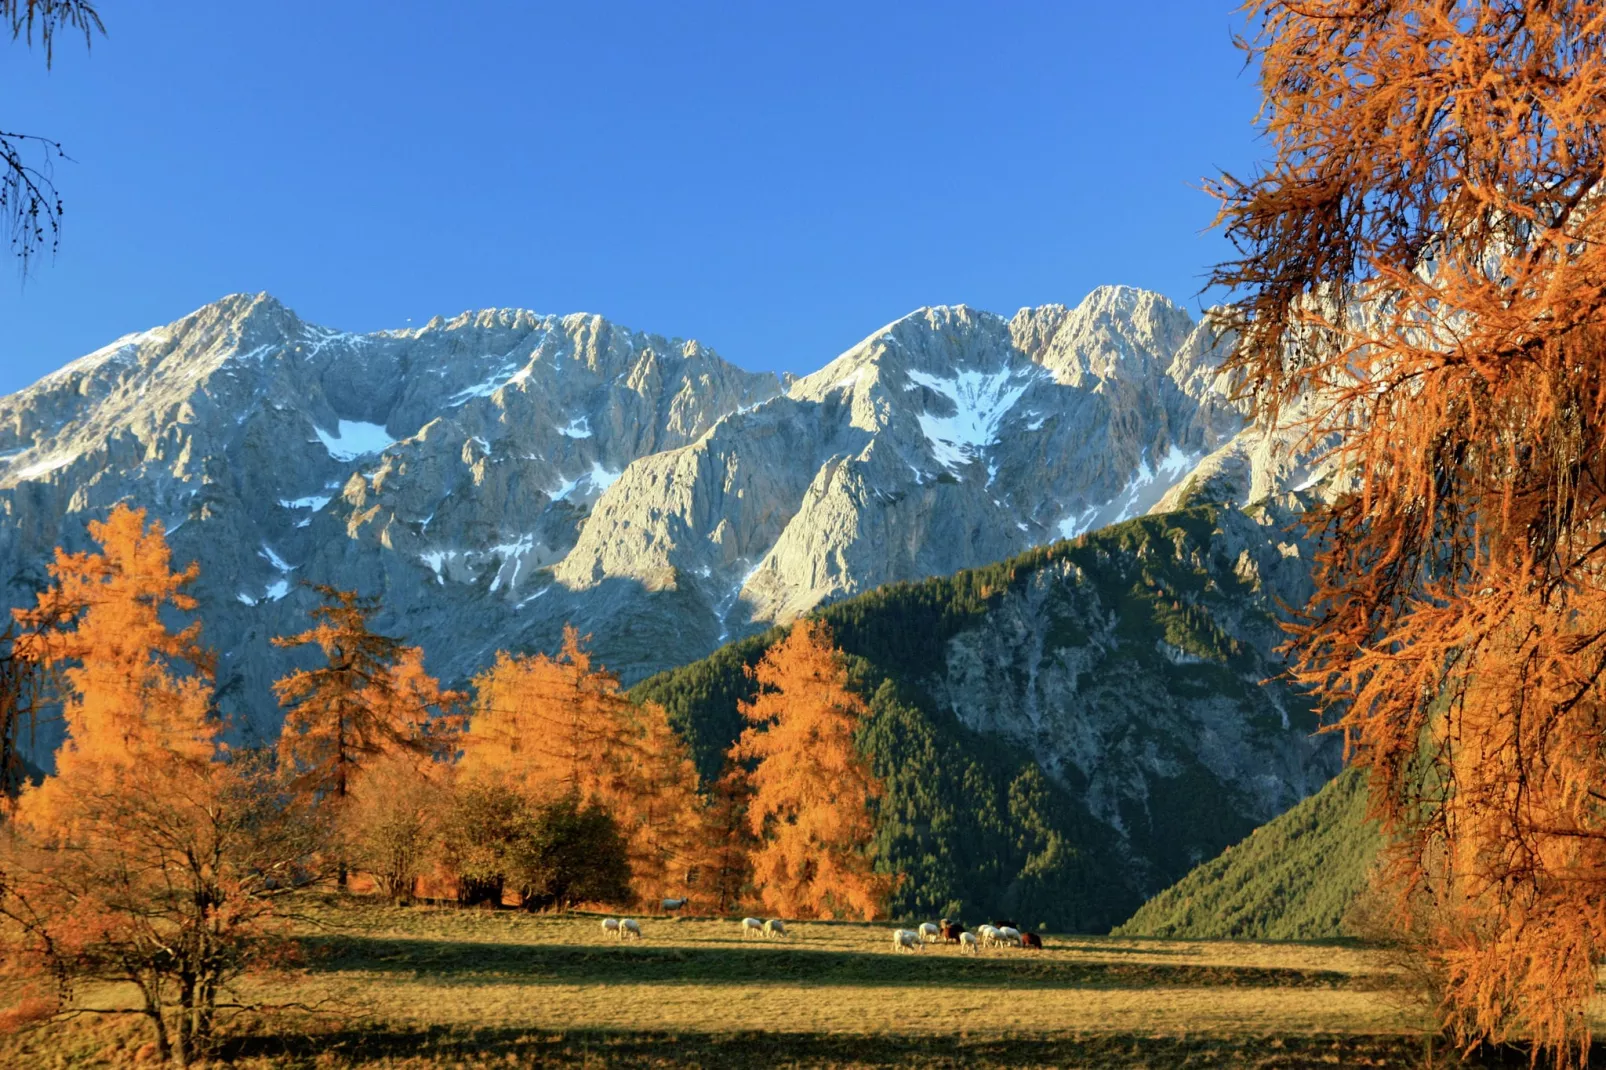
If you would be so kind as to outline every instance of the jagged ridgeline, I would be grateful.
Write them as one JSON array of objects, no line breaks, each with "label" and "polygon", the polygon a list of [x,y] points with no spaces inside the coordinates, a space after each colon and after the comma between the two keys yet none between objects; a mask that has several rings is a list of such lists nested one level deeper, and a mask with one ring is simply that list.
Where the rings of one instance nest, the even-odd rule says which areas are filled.
[{"label": "jagged ridgeline", "polygon": [[1116,933],[1128,936],[1210,939],[1334,939],[1350,935],[1350,909],[1364,889],[1382,841],[1375,824],[1365,820],[1366,782],[1364,771],[1350,768],[1313,796],[1251,834],[1143,905]]},{"label": "jagged ridgeline", "polygon": [[[895,915],[1005,916],[1059,930],[1103,931],[1130,915],[1143,900],[1314,791],[1338,770],[1332,741],[1311,736],[1316,721],[1307,703],[1276,679],[1277,597],[1296,596],[1309,573],[1277,523],[1232,509],[1203,506],[1130,521],[951,577],[889,585],[817,612],[829,623],[871,708],[860,742],[886,786],[878,821],[878,848],[888,867],[908,875],[892,902]],[[738,705],[754,687],[746,672],[785,631],[778,628],[724,647],[706,659],[644,680],[631,694],[662,703],[694,749],[702,774],[713,776],[742,725]]]},{"label": "jagged ridgeline", "polygon": [[175,560],[200,564],[195,594],[209,643],[218,648],[220,704],[247,741],[275,738],[281,719],[270,684],[296,663],[266,640],[300,628],[315,599],[302,583],[330,583],[382,598],[377,627],[424,647],[432,674],[461,685],[502,650],[556,650],[566,622],[593,636],[596,658],[631,683],[827,604],[889,582],[952,574],[1183,501],[1180,493],[1233,504],[1322,488],[1321,473],[1246,422],[1246,405],[1219,370],[1228,343],[1159,294],[1103,286],[1075,306],[1046,305],[1003,316],[961,306],[922,308],[887,324],[801,379],[743,370],[701,343],[631,329],[594,315],[491,308],[400,330],[349,333],[306,322],[267,294],[229,296],[166,325],[123,337],[0,400],[0,609],[29,603],[55,548],[86,549],[85,524],[124,502],[165,523]]}]

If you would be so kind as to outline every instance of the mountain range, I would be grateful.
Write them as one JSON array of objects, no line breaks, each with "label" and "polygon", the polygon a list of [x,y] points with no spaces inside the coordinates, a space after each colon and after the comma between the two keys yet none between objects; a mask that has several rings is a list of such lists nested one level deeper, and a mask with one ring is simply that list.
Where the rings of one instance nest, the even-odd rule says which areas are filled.
[{"label": "mountain range", "polygon": [[1315,483],[1283,441],[1254,429],[1218,368],[1225,350],[1209,328],[1163,297],[1128,287],[1100,287],[1076,306],[1046,305],[1005,317],[960,306],[925,308],[892,322],[804,378],[747,372],[699,343],[628,330],[599,317],[495,309],[433,320],[419,328],[356,335],[306,323],[267,294],[229,296],[170,324],[123,337],[0,401],[0,573],[9,605],[31,598],[54,546],[83,547],[86,521],[125,501],[166,522],[177,560],[200,562],[197,594],[208,641],[220,651],[220,701],[247,733],[268,736],[278,724],[268,685],[289,663],[267,640],[298,628],[313,598],[301,582],[327,582],[378,596],[387,608],[379,624],[425,646],[433,670],[459,683],[501,650],[553,649],[565,621],[593,634],[597,656],[629,682],[707,654],[724,643],[884,583],[950,574],[1148,512],[1206,500],[1239,507]]}]

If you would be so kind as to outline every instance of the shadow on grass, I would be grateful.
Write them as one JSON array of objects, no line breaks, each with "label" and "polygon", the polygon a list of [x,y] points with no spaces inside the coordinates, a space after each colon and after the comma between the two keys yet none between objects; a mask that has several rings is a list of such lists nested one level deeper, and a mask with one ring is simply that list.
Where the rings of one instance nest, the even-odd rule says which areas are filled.
[{"label": "shadow on grass", "polygon": [[451,979],[453,983],[593,984],[749,984],[771,982],[878,987],[944,986],[1011,989],[1201,987],[1322,988],[1376,988],[1382,979],[1331,971],[1239,966],[1087,961],[1049,952],[978,957],[947,953],[893,954],[776,946],[716,948],[654,947],[649,944],[582,945],[463,942],[336,935],[302,938],[312,970],[414,974]]},{"label": "shadow on grass", "polygon": [[[437,1029],[417,1032],[341,1031],[307,1038],[248,1037],[233,1039],[222,1053],[223,1061],[270,1059],[274,1066],[419,1068],[500,1064],[549,1067],[643,1067],[694,1066],[743,1068],[772,1067],[1008,1067],[1031,1066],[1134,1068],[1248,1067],[1265,1070],[1331,1065],[1350,1067],[1399,1067],[1423,1065],[1424,1048],[1421,1039],[1402,1035],[1321,1034],[1300,1036],[1233,1036],[1037,1035],[991,1037],[761,1033],[677,1034],[576,1031],[553,1034],[514,1029]],[[1437,1051],[1434,1067],[1527,1067],[1525,1052],[1494,1052],[1465,1062]],[[1598,1045],[1589,1066],[1606,1066],[1606,1048]]]}]

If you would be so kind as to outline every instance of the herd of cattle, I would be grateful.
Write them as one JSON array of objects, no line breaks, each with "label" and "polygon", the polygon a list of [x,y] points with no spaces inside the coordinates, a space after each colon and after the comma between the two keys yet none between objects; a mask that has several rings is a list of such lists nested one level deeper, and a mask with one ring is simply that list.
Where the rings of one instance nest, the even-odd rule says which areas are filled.
[{"label": "herd of cattle", "polygon": [[[916,930],[896,929],[892,935],[893,951],[918,951],[928,943],[957,944],[961,952],[979,953],[985,947],[1013,947],[1042,950],[1043,945],[1038,933],[1020,930],[1013,921],[981,925],[973,932],[958,923],[943,919],[939,922],[924,922]],[[765,919],[746,917],[740,920],[742,937],[753,935],[767,938],[786,937],[788,933],[784,922],[779,918]],[[622,941],[627,938],[640,940],[643,936],[640,924],[633,918],[604,918],[600,924],[604,934]],[[684,901],[665,900],[665,909],[677,909]]]}]

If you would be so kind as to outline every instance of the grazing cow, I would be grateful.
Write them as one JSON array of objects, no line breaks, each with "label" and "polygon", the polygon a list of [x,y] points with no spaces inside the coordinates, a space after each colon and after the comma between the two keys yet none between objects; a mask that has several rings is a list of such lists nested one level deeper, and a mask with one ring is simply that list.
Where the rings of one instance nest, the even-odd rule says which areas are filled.
[{"label": "grazing cow", "polygon": [[1024,949],[1034,949],[1041,950],[1043,946],[1040,936],[1034,932],[1026,931],[1021,933],[1021,947]]},{"label": "grazing cow", "polygon": [[895,952],[906,950],[919,951],[922,945],[919,935],[916,931],[899,929],[893,932],[893,946]]},{"label": "grazing cow", "polygon": [[676,911],[681,909],[690,901],[685,897],[680,898],[665,898],[661,900],[661,909],[666,912]]},{"label": "grazing cow", "polygon": [[764,925],[763,921],[757,918],[750,917],[742,918],[741,925],[743,937],[746,938],[750,933],[762,936],[764,931]]},{"label": "grazing cow", "polygon": [[784,922],[780,919],[770,919],[764,922],[764,934],[766,938],[773,937],[786,937],[787,931]]},{"label": "grazing cow", "polygon": [[601,927],[606,935],[612,935],[619,939],[620,935],[620,920],[613,918],[604,918],[601,923]]},{"label": "grazing cow", "polygon": [[925,922],[918,925],[918,931],[921,942],[936,942],[940,937],[940,930],[937,924],[929,922]]},{"label": "grazing cow", "polygon": [[997,931],[1002,942],[1017,946],[1021,945],[1021,932],[1017,929],[1013,927],[1000,927]]},{"label": "grazing cow", "polygon": [[981,947],[991,946],[1002,941],[1001,930],[989,924],[984,924],[977,929]]},{"label": "grazing cow", "polygon": [[980,947],[976,934],[968,931],[962,931],[957,938],[960,946],[961,953],[970,952],[979,954]]},{"label": "grazing cow", "polygon": [[642,939],[643,934],[639,924],[634,919],[628,918],[620,920],[619,927],[619,934],[621,940],[628,936],[632,937],[638,940]]},{"label": "grazing cow", "polygon": [[956,923],[944,923],[942,927],[942,936],[945,943],[960,943],[963,935],[966,931],[963,926]]}]

